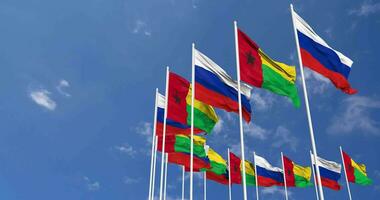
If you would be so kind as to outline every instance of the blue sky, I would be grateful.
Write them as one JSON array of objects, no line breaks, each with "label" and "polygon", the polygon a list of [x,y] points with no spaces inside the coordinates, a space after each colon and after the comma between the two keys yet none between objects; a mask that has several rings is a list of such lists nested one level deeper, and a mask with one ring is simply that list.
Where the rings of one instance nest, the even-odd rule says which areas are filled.
[{"label": "blue sky", "polygon": [[[297,59],[289,9],[289,1],[224,0],[220,1],[190,0],[185,1],[167,0],[158,1],[148,0],[133,1],[127,0],[72,0],[60,1],[38,0],[1,0],[0,5],[0,63],[1,67],[0,82],[0,198],[10,200],[37,199],[114,199],[145,199],[148,193],[150,139],[153,117],[155,87],[164,92],[165,66],[170,65],[172,70],[189,79],[191,70],[191,43],[225,69],[232,77],[236,77],[233,32],[233,20],[273,58],[294,65]],[[369,175],[374,181],[373,186],[365,187],[350,185],[354,199],[373,199],[380,194],[380,160],[378,156],[380,137],[380,92],[378,60],[380,41],[380,2],[372,0],[338,1],[310,1],[293,1],[296,11],[332,46],[344,53],[354,61],[350,77],[353,87],[359,90],[358,95],[348,96],[337,90],[325,79],[310,72],[306,72],[318,151],[321,157],[340,162],[339,144],[355,159],[367,165]],[[245,126],[246,155],[251,160],[253,151],[266,158],[274,165],[280,166],[280,151],[301,165],[309,165],[310,142],[303,100],[300,109],[295,109],[286,98],[277,96],[263,90],[255,89],[251,98],[253,123]],[[228,146],[238,154],[239,144],[238,119],[236,115],[218,110],[220,121],[213,133],[207,137],[209,145],[226,158]],[[168,191],[169,199],[180,198],[180,171],[178,166],[169,165]],[[208,181],[208,199],[227,199],[228,192],[227,187]],[[291,199],[311,199],[315,197],[314,188],[302,189],[290,189]],[[282,188],[259,189],[262,199],[282,199]],[[344,179],[341,179],[342,191],[336,192],[325,188],[325,196],[329,199],[347,199]],[[197,174],[195,181],[195,196],[198,200],[202,195],[202,183]],[[233,185],[233,199],[241,199],[242,187]],[[249,188],[248,194],[250,199],[254,198],[254,188]],[[299,94],[303,94],[298,80]]]}]

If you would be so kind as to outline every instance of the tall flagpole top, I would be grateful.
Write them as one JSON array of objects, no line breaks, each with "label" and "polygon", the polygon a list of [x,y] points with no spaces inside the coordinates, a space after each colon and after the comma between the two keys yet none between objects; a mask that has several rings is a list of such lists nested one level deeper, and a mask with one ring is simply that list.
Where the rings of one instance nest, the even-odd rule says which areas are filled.
[{"label": "tall flagpole top", "polygon": [[192,45],[193,49],[195,47],[195,43],[193,41]]},{"label": "tall flagpole top", "polygon": [[290,7],[292,11],[293,9],[293,4],[290,4]]}]

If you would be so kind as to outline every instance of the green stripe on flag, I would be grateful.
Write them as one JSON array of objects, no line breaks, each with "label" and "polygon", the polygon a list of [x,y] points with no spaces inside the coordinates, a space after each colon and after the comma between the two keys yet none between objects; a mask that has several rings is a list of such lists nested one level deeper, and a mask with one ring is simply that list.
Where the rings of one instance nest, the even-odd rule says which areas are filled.
[{"label": "green stripe on flag", "polygon": [[296,187],[304,188],[307,187],[314,185],[309,181],[311,180],[308,180],[304,177],[296,175],[294,175],[295,179],[295,183]]},{"label": "green stripe on flag", "polygon": [[356,183],[360,185],[367,186],[365,185],[370,185],[372,184],[372,180],[368,178],[368,177],[358,170],[359,169],[354,168],[355,183]]},{"label": "green stripe on flag", "polygon": [[[174,147],[175,151],[175,152],[190,153],[190,149],[191,141],[189,137],[186,137],[176,136],[176,139]],[[203,145],[195,145],[194,143],[194,155],[198,156],[199,157],[206,157],[206,153]]]},{"label": "green stripe on flag", "polygon": [[[209,118],[206,114],[195,108],[194,109],[194,127],[203,130],[208,133],[210,133],[214,127],[216,123],[215,121]],[[191,105],[187,105],[187,111],[188,115],[187,120],[188,125],[191,125]]]}]

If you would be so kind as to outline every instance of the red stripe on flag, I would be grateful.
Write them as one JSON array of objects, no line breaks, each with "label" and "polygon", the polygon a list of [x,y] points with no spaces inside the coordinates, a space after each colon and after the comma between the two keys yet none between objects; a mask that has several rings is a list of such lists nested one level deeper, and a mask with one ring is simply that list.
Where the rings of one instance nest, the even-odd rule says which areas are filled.
[{"label": "red stripe on flag", "polygon": [[259,185],[260,186],[266,187],[277,186],[284,186],[284,183],[276,181],[276,180],[269,178],[261,176],[259,176],[257,177]]},{"label": "red stripe on flag", "polygon": [[286,181],[287,187],[294,187],[296,186],[295,181],[295,177],[293,169],[294,167],[292,160],[285,156],[283,156],[284,168],[285,177]]}]

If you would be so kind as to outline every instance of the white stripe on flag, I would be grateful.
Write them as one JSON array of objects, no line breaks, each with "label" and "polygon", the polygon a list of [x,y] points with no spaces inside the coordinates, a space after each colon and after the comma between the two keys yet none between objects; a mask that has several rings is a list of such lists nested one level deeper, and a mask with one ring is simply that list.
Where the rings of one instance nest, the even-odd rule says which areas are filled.
[{"label": "white stripe on flag", "polygon": [[159,93],[158,94],[157,103],[157,107],[162,108],[164,109],[165,107],[165,96]]},{"label": "white stripe on flag", "polygon": [[[340,174],[341,172],[341,166],[342,168],[341,164],[331,161],[329,161],[325,159],[318,157],[317,160],[318,158],[317,162],[318,160],[318,166],[321,167],[322,167],[331,171],[333,171]],[[311,158],[313,165],[315,164],[314,159],[313,153],[312,155],[311,153]]]},{"label": "white stripe on flag", "polygon": [[277,167],[273,167],[265,158],[255,155],[254,161],[255,159],[255,164],[260,167],[264,168],[270,171],[279,172],[283,173],[281,172],[283,171],[282,169]]}]

